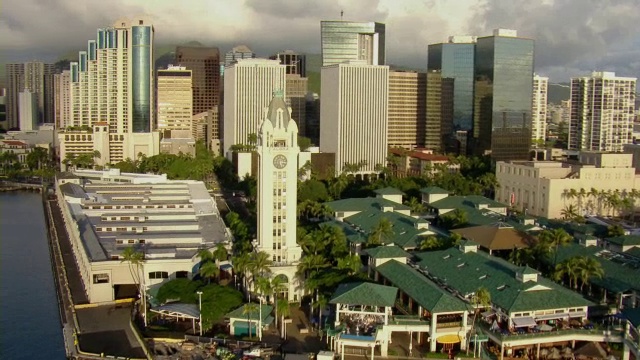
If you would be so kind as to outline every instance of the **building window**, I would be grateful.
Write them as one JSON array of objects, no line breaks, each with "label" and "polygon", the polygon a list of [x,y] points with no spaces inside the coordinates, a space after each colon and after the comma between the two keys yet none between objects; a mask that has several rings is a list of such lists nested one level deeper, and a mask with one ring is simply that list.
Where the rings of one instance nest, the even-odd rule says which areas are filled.
[{"label": "building window", "polygon": [[98,274],[94,274],[93,277],[93,284],[100,284],[109,283],[109,274],[107,273],[102,273]]},{"label": "building window", "polygon": [[162,271],[157,271],[155,272],[149,272],[149,279],[167,279],[168,277],[168,272]]}]

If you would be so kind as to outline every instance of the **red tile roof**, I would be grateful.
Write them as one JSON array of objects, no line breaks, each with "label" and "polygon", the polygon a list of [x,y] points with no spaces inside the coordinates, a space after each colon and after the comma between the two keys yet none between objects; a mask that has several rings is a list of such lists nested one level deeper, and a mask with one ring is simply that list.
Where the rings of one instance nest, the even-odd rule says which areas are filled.
[{"label": "red tile roof", "polygon": [[4,144],[14,146],[28,146],[28,144],[26,142],[18,140],[1,140]]},{"label": "red tile roof", "polygon": [[427,161],[449,161],[449,157],[444,155],[430,154],[425,153],[418,151],[409,151],[397,149],[390,149],[390,152],[397,155],[405,155],[409,157]]}]

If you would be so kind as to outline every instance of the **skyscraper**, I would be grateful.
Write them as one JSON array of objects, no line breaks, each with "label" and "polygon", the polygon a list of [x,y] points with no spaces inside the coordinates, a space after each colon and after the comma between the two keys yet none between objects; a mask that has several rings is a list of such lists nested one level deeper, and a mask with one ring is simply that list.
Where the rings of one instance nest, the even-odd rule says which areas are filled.
[{"label": "skyscraper", "polygon": [[269,105],[274,91],[279,90],[286,91],[285,66],[280,64],[278,60],[256,59],[241,59],[225,68],[224,85],[224,92],[225,96],[223,118],[223,154],[226,156],[233,145],[240,144],[248,144],[250,134],[256,135],[261,118],[261,110]]},{"label": "skyscraper", "polygon": [[385,65],[386,61],[385,42],[385,24],[374,22],[330,21],[321,21],[321,38],[322,66],[327,66],[341,63],[351,60],[361,60],[370,65]]},{"label": "skyscraper", "polygon": [[432,44],[428,46],[428,71],[440,71],[442,78],[453,78],[453,118],[451,126],[446,128],[445,139],[450,150],[466,148],[467,137],[471,135],[473,128],[473,116],[475,69],[475,49],[476,37],[470,36],[451,36],[447,43]]},{"label": "skyscraper", "polygon": [[308,87],[308,79],[298,74],[286,74],[286,100],[292,111],[292,117],[297,121],[299,129],[299,135],[306,137],[306,98]]},{"label": "skyscraper", "polygon": [[[306,56],[298,53],[291,50],[285,50],[269,57],[269,59],[275,60],[279,60],[281,64],[286,66],[286,74],[297,74],[304,78],[306,75]],[[294,118],[297,120],[299,118]]]},{"label": "skyscraper", "polygon": [[251,59],[256,58],[256,54],[248,47],[245,45],[238,45],[231,50],[225,54],[225,64],[224,62],[225,67],[231,65],[236,61],[242,59]]},{"label": "skyscraper", "polygon": [[637,78],[625,77],[618,77],[612,72],[593,72],[590,77],[582,77],[572,78],[571,83],[569,138],[569,148],[579,150],[608,151],[623,151],[623,145],[633,142],[633,128],[636,94],[636,84]]},{"label": "skyscraper", "polygon": [[548,77],[544,77],[534,74],[533,83],[532,114],[532,140],[534,145],[537,146],[541,143],[544,144],[546,137],[547,101]]},{"label": "skyscraper", "polygon": [[515,30],[496,29],[492,36],[478,38],[476,44],[475,71],[476,79],[474,93],[474,146],[477,154],[490,154],[493,160],[528,160],[531,140],[531,115],[533,84],[533,68],[534,40],[518,37]]},{"label": "skyscraper", "polygon": [[71,105],[71,78],[69,70],[64,70],[62,73],[54,74],[54,116],[56,128],[64,128],[71,125],[71,113],[70,109]]},{"label": "skyscraper", "polygon": [[184,67],[178,66],[170,66],[165,70],[157,70],[157,112],[158,122],[157,126],[159,131],[167,130],[171,131],[176,130],[192,131],[192,72]]},{"label": "skyscraper", "polygon": [[290,301],[299,301],[301,291],[296,274],[302,251],[296,240],[296,216],[298,169],[298,160],[299,148],[297,144],[297,127],[295,121],[291,117],[290,109],[286,105],[283,91],[276,91],[268,106],[262,112],[262,120],[257,135],[258,173],[257,181],[258,185],[257,208],[258,225],[256,250],[268,254],[273,263],[270,268],[271,276],[280,278],[284,286],[284,298]]},{"label": "skyscraper", "polygon": [[[127,158],[136,159],[140,153],[151,157],[159,152],[159,134],[151,131],[155,126],[155,86],[153,50],[154,30],[148,21],[141,19],[116,21],[111,27],[98,29],[97,39],[88,41],[86,50],[79,52],[79,61],[71,63],[70,69],[71,83],[71,122],[73,126],[93,129],[93,135],[84,134],[76,136],[71,134],[72,130],[59,134],[62,161],[68,152],[72,156],[91,151],[90,144],[92,139],[94,148],[101,153],[97,164],[102,165],[122,161]],[[72,141],[87,142],[81,146],[71,145]]]},{"label": "skyscraper", "polygon": [[[424,138],[424,147],[439,153],[444,151],[445,144],[443,139],[448,138],[452,132],[453,116],[453,93],[454,79],[448,78],[444,78],[441,71],[429,71],[426,75],[426,101],[425,110],[426,116],[425,129],[422,135]],[[464,150],[464,142],[460,140],[456,147],[456,151]]]},{"label": "skyscraper", "polygon": [[38,122],[44,122],[49,123],[54,121],[54,87],[53,80],[54,68],[53,64],[47,64],[40,62],[26,62],[28,63],[6,64],[7,90],[7,118],[9,128],[19,127],[19,103],[18,94],[26,90],[32,93],[38,106],[36,117]]},{"label": "skyscraper", "polygon": [[19,100],[19,126],[21,131],[28,131],[37,130],[38,122],[38,95],[27,90],[24,91],[18,94]]},{"label": "skyscraper", "polygon": [[425,138],[426,106],[427,94],[426,95],[427,79],[426,74],[422,73],[406,71],[389,71],[388,132],[388,147],[401,147],[410,149],[424,146]]},{"label": "skyscraper", "polygon": [[208,111],[221,104],[220,95],[221,90],[220,75],[220,53],[217,47],[198,47],[178,46],[176,49],[176,64],[182,66],[191,71],[192,75],[193,93],[192,97],[193,105],[193,114],[199,114]]},{"label": "skyscraper", "polygon": [[323,96],[321,101],[320,142],[320,151],[330,153],[335,153],[335,172],[339,175],[344,169],[346,164],[361,165],[359,173],[375,173],[376,165],[386,165],[387,150],[389,77],[389,66],[369,65],[362,61],[352,61],[323,67],[321,71],[321,84]]}]

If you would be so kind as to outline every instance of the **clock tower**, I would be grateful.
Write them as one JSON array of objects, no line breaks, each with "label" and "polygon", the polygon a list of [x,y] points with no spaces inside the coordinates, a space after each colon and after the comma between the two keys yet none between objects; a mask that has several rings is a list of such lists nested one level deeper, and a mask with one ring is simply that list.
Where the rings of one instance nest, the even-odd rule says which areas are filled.
[{"label": "clock tower", "polygon": [[256,250],[265,252],[271,255],[273,263],[271,270],[273,278],[278,276],[288,284],[287,298],[292,301],[300,301],[300,291],[295,273],[302,253],[301,247],[296,243],[296,223],[298,164],[299,147],[297,143],[298,129],[295,121],[290,117],[291,109],[286,106],[283,91],[276,91],[268,107],[264,111],[263,119],[259,127],[257,148],[258,160],[258,186],[257,209],[258,225]]}]

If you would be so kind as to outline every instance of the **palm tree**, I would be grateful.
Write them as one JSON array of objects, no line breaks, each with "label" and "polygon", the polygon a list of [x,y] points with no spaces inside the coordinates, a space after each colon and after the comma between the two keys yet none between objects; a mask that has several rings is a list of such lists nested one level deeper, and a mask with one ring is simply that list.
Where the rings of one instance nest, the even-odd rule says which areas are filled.
[{"label": "palm tree", "polygon": [[572,220],[576,219],[579,215],[577,208],[572,204],[568,205],[568,206],[561,210],[561,214],[564,220]]},{"label": "palm tree", "polygon": [[580,274],[580,269],[582,265],[582,260],[578,257],[573,257],[563,261],[555,266],[555,270],[553,276],[556,281],[561,281],[566,276],[569,280],[569,287],[577,289],[578,281]]},{"label": "palm tree", "polygon": [[208,284],[212,283],[211,282],[211,278],[216,278],[218,277],[220,273],[220,269],[219,268],[214,262],[210,261],[206,261],[206,262],[200,264],[199,270],[199,274],[201,278],[205,279],[205,277],[208,281]]},{"label": "palm tree", "polygon": [[327,306],[328,302],[327,297],[320,295],[314,305],[318,310],[319,314],[319,318],[318,327],[320,329],[322,329],[322,315],[323,309]]},{"label": "palm tree", "polygon": [[216,262],[217,264],[218,262],[227,260],[228,256],[228,254],[227,250],[223,244],[219,243],[214,251],[212,255]]},{"label": "palm tree", "polygon": [[419,250],[430,250],[435,249],[441,246],[439,239],[436,236],[432,235],[428,235],[420,242],[419,246]]},{"label": "palm tree", "polygon": [[[471,303],[474,309],[474,314],[472,326],[472,330],[475,334],[475,325],[477,316],[480,310],[490,306],[491,304],[491,295],[489,291],[483,287],[479,287],[476,291],[471,298]],[[467,355],[468,353],[469,347],[467,344]],[[469,335],[469,343],[471,337]]]},{"label": "palm tree", "polygon": [[144,252],[138,251],[133,247],[127,247],[123,250],[121,263],[126,261],[128,264],[129,270],[135,285],[141,298],[143,305],[143,318],[146,327],[147,316],[146,318],[146,291],[143,291],[141,281],[142,280],[141,269],[143,267],[145,260]]},{"label": "palm tree", "polygon": [[250,268],[252,271],[252,273],[261,275],[261,276],[270,271],[270,268],[272,264],[272,260],[268,253],[264,251],[256,252],[251,254]]},{"label": "palm tree", "polygon": [[604,271],[602,267],[601,263],[592,257],[583,256],[580,262],[580,266],[579,270],[580,276],[582,283],[580,287],[581,292],[585,283],[589,283],[589,292],[591,292],[591,285],[590,280],[593,278],[597,278],[601,279],[604,275]]},{"label": "palm tree", "polygon": [[321,269],[332,265],[321,255],[313,255],[307,255],[302,258],[298,265],[298,274],[303,280],[308,278],[319,271]]},{"label": "palm tree", "polygon": [[368,237],[367,241],[367,245],[374,246],[383,244],[392,238],[394,235],[393,228],[392,230],[393,225],[389,219],[382,217],[378,222],[371,230]]},{"label": "palm tree", "polygon": [[251,322],[252,324],[251,318],[251,314],[258,312],[259,309],[257,304],[253,303],[248,303],[243,306],[243,315],[247,315],[247,318],[249,330],[249,339],[252,339],[252,329]]},{"label": "palm tree", "polygon": [[587,191],[583,188],[582,188],[577,192],[578,208],[579,214],[581,217],[584,213],[583,204],[584,206],[584,200],[587,196]]},{"label": "palm tree", "polygon": [[247,278],[246,273],[248,272],[251,259],[249,253],[243,253],[232,258],[232,262],[235,274],[242,276],[243,282],[243,288],[247,291]]},{"label": "palm tree", "polygon": [[410,210],[414,213],[422,213],[425,211],[425,207],[419,199],[415,197],[410,197],[410,199],[404,203],[406,205],[412,209]]},{"label": "palm tree", "polygon": [[287,299],[279,299],[276,304],[276,309],[277,313],[279,313],[281,317],[281,335],[285,340],[286,338],[286,330],[285,321],[284,323],[285,317],[286,317],[290,315],[290,305]]},{"label": "palm tree", "polygon": [[558,248],[561,246],[566,246],[572,241],[572,237],[562,228],[558,228],[551,230],[545,230],[538,235],[539,239],[542,244],[548,246],[549,249],[555,249],[554,260],[554,266],[557,262],[557,258]]},{"label": "palm tree", "polygon": [[348,274],[352,275],[359,272],[362,266],[361,257],[356,254],[351,254],[337,260],[337,268],[343,270],[347,270]]},{"label": "palm tree", "polygon": [[201,264],[205,262],[213,260],[213,255],[210,250],[206,249],[202,249],[198,251],[198,257],[200,258],[200,262]]}]

